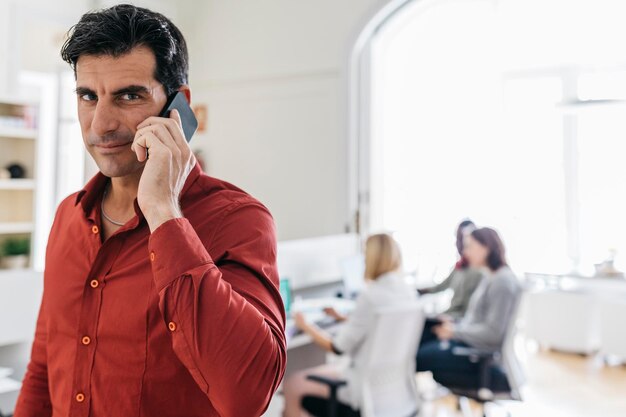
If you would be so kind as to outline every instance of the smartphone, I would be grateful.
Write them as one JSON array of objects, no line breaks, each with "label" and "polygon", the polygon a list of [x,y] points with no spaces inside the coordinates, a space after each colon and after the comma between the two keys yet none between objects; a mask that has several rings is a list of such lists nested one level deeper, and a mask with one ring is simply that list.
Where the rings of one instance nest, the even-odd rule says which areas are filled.
[{"label": "smartphone", "polygon": [[170,113],[173,109],[177,110],[180,116],[185,139],[189,142],[197,129],[198,125],[198,122],[183,93],[179,91],[171,95],[168,99],[163,109],[159,115],[159,117],[164,117],[169,118]]}]

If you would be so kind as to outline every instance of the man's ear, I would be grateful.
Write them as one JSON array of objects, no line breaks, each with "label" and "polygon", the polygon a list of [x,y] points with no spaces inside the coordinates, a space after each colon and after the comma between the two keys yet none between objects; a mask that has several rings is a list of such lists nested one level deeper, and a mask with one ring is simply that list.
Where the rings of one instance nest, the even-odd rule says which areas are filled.
[{"label": "man's ear", "polygon": [[180,92],[184,93],[185,96],[187,100],[188,104],[191,104],[191,91],[189,86],[187,85],[183,85],[177,90]]}]

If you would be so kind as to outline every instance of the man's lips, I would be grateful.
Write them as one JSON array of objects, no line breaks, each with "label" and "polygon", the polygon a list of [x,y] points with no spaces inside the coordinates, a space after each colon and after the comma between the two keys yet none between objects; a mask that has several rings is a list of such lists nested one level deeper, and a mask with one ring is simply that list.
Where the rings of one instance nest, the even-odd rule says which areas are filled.
[{"label": "man's lips", "polygon": [[130,146],[133,142],[109,142],[105,143],[101,143],[94,146],[98,153],[104,155],[110,155],[124,153],[130,150]]},{"label": "man's lips", "polygon": [[133,142],[124,142],[122,143],[108,143],[98,144],[94,145],[94,146],[107,149],[120,147],[129,145]]}]

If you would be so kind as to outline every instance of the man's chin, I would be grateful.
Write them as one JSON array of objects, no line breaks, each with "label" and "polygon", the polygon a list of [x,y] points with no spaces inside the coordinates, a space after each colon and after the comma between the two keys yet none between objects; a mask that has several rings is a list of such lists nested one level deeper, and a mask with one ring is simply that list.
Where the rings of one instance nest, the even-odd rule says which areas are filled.
[{"label": "man's chin", "polygon": [[144,164],[137,161],[124,163],[118,163],[114,161],[97,161],[96,159],[96,164],[102,174],[106,176],[111,178],[124,177],[135,174],[143,169]]}]

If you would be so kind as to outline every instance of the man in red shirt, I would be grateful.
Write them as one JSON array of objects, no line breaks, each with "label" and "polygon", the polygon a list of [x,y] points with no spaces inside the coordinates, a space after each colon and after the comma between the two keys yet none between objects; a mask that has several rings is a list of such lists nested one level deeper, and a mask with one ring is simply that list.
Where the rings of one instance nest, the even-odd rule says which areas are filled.
[{"label": "man in red shirt", "polygon": [[48,242],[42,301],[30,360],[14,417],[124,417],[128,416],[163,417],[252,417],[262,415],[283,376],[285,365],[284,311],[278,289],[275,228],[270,213],[263,205],[237,187],[202,173],[183,135],[179,114],[174,110],[168,118],[157,117],[170,94],[181,90],[190,101],[190,90],[187,84],[187,47],[179,30],[163,15],[127,4],[85,14],[73,29],[61,53],[76,73],[78,113],[85,145],[101,170],[81,191],[66,198],[58,208]]}]

